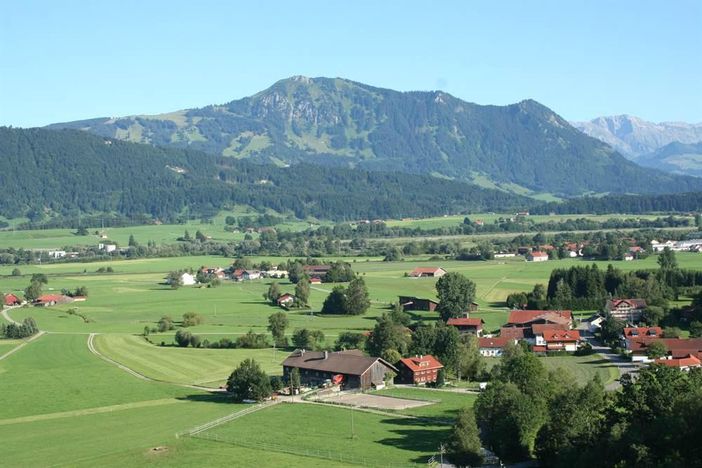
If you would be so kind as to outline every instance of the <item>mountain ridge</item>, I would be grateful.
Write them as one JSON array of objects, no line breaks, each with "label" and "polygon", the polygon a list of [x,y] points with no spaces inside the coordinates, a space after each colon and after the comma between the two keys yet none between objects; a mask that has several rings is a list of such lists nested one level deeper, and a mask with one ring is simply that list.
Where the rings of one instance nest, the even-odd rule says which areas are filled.
[{"label": "mountain ridge", "polygon": [[[430,174],[444,178],[475,182],[522,194],[552,193],[561,196],[609,192],[658,192],[702,189],[700,181],[643,169],[629,162],[607,145],[578,131],[548,107],[529,99],[505,106],[479,105],[462,100],[442,91],[395,91],[340,78],[312,78],[297,76],[278,81],[268,88],[250,96],[220,104],[148,116],[95,119],[55,124],[47,128],[70,128],[86,130],[102,136],[155,145],[195,149],[218,155],[276,164],[282,166],[304,162],[327,166],[356,167],[373,171]],[[631,182],[623,187],[618,181],[625,178]]]}]

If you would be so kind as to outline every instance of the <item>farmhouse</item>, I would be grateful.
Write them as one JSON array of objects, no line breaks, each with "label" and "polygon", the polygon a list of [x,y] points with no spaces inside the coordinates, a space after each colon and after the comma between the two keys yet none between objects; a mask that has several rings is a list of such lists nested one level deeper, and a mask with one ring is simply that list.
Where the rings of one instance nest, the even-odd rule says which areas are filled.
[{"label": "farmhouse", "polygon": [[261,272],[257,270],[245,270],[243,274],[243,279],[246,280],[253,280],[260,279],[261,277]]},{"label": "farmhouse", "polygon": [[295,296],[289,293],[284,293],[276,299],[276,303],[280,306],[286,308],[290,307],[294,302],[295,298]]},{"label": "farmhouse", "polygon": [[698,357],[702,357],[702,338],[692,338],[688,339],[672,338],[648,337],[639,337],[637,338],[630,338],[625,340],[626,349],[632,356],[632,360],[638,362],[648,362],[647,354],[649,345],[654,342],[658,341],[664,344],[667,350],[667,357],[676,358],[682,358],[691,355]]},{"label": "farmhouse", "polygon": [[605,308],[613,317],[626,322],[635,323],[639,321],[643,311],[647,306],[645,300],[641,299],[609,299],[606,303]]},{"label": "farmhouse", "polygon": [[409,273],[409,276],[414,278],[425,277],[434,277],[438,278],[446,274],[446,272],[443,268],[437,267],[417,267]]},{"label": "farmhouse", "polygon": [[562,325],[572,328],[572,311],[568,310],[511,310],[506,327],[518,327],[529,328],[536,324],[546,324]]},{"label": "farmhouse", "polygon": [[398,383],[413,384],[423,384],[435,382],[440,369],[444,367],[434,356],[427,354],[422,356],[417,356],[401,359],[397,367],[400,372],[396,378]]},{"label": "farmhouse", "polygon": [[549,258],[547,253],[540,251],[535,251],[528,253],[526,256],[526,260],[530,262],[536,262],[547,261]]},{"label": "farmhouse", "polygon": [[430,299],[423,299],[411,296],[399,296],[399,302],[402,306],[405,311],[411,310],[412,311],[434,311],[438,305],[438,302]]},{"label": "farmhouse", "polygon": [[328,381],[341,386],[343,390],[358,388],[364,390],[383,387],[387,375],[393,371],[397,375],[398,369],[391,364],[381,358],[364,356],[360,350],[354,350],[334,352],[315,352],[303,350],[294,351],[283,363],[283,370],[284,378],[288,380],[291,370],[299,368],[301,383],[310,386],[317,386]]},{"label": "farmhouse", "polygon": [[11,306],[20,305],[22,304],[22,300],[17,296],[11,293],[9,293],[4,296],[4,305],[7,306]]},{"label": "farmhouse", "polygon": [[38,297],[33,303],[36,306],[45,307],[73,302],[73,298],[64,295],[58,294],[46,294]]},{"label": "farmhouse", "polygon": [[188,273],[184,273],[180,276],[180,280],[181,284],[186,286],[188,285],[192,285],[196,284],[196,280],[194,276],[192,274]]},{"label": "farmhouse", "polygon": [[685,357],[679,358],[663,358],[655,360],[655,364],[658,364],[670,367],[674,367],[684,371],[688,371],[692,368],[702,367],[702,361],[696,356],[690,354]]},{"label": "farmhouse", "polygon": [[557,351],[565,351],[572,352],[576,351],[580,337],[579,331],[575,330],[567,330],[549,328],[534,331],[535,344],[532,350],[536,352]]},{"label": "farmhouse", "polygon": [[663,332],[661,327],[624,327],[622,334],[622,339],[626,340],[630,338],[647,337],[663,337]]},{"label": "farmhouse", "polygon": [[482,335],[483,326],[484,322],[481,318],[470,318],[466,317],[452,318],[448,318],[447,325],[456,327],[460,334],[470,334],[478,336]]},{"label": "farmhouse", "polygon": [[232,271],[231,275],[231,279],[238,282],[239,281],[243,281],[244,277],[245,270],[240,268],[237,268]]},{"label": "farmhouse", "polygon": [[479,340],[479,352],[481,356],[486,357],[498,357],[502,356],[503,350],[505,346],[509,343],[516,343],[517,340],[505,337],[481,337]]},{"label": "farmhouse", "polygon": [[[331,268],[331,265],[303,265],[303,271],[312,279],[317,278],[321,280],[325,280],[324,279]],[[320,283],[323,281],[319,281]]]}]

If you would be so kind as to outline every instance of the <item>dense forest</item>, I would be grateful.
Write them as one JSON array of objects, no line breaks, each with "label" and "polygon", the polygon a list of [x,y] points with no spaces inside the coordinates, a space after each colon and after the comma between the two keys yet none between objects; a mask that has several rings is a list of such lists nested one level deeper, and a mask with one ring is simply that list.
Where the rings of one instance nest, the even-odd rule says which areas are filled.
[{"label": "dense forest", "polygon": [[145,215],[163,221],[172,221],[184,212],[194,215],[209,215],[234,204],[247,205],[259,210],[271,209],[303,219],[310,216],[338,220],[440,215],[449,213],[522,208],[534,202],[526,198],[459,182],[442,180],[427,176],[384,173],[301,164],[285,167],[256,164],[185,149],[163,148],[108,139],[73,130],[18,129],[0,128],[0,183],[6,195],[0,199],[0,214],[7,217],[29,216],[31,222],[39,222],[48,215],[75,216],[80,213],[113,213],[145,221]]},{"label": "dense forest", "polygon": [[443,92],[398,92],[341,79],[295,77],[280,81],[256,95],[220,105],[147,117],[103,118],[53,125],[52,128],[86,129],[99,135],[158,145],[202,150],[211,154],[248,158],[261,162],[308,163],[331,166],[356,167],[376,171],[433,174],[461,180],[486,179],[508,190],[515,190],[515,185],[535,191],[573,197],[587,192],[634,193],[659,193],[702,190],[702,179],[668,174],[640,167],[626,159],[605,144],[580,132],[548,108],[530,99],[508,106],[483,106],[463,101]]},{"label": "dense forest", "polygon": [[600,197],[586,197],[570,199],[563,202],[549,202],[536,207],[530,211],[534,214],[547,214],[551,213],[562,214],[582,214],[595,213],[599,214],[618,213],[637,214],[655,212],[676,212],[680,213],[697,212],[702,211],[702,192],[692,192],[688,193],[676,193],[656,195],[611,195]]}]

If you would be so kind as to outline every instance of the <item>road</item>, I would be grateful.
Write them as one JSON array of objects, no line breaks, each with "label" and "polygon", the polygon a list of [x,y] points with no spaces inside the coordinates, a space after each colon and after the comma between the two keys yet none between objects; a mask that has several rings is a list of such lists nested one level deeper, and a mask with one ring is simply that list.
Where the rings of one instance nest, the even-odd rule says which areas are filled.
[{"label": "road", "polygon": [[618,368],[620,379],[610,383],[605,386],[605,390],[615,390],[621,387],[620,381],[622,375],[637,372],[641,365],[641,364],[632,362],[623,358],[619,355],[613,352],[610,348],[599,343],[594,336],[587,331],[587,324],[584,322],[578,326],[578,328],[585,339],[592,347],[593,351],[609,361]]},{"label": "road", "polygon": [[13,309],[21,307],[22,306],[10,306],[5,308],[3,308],[1,312],[0,310],[0,315],[7,321],[14,324],[18,325],[22,325],[20,323],[11,318],[8,312]]}]

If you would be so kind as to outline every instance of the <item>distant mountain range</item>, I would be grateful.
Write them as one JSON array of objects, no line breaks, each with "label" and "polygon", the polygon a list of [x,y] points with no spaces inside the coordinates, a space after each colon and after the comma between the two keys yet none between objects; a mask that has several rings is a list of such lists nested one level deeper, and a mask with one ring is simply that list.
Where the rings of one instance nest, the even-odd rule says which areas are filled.
[{"label": "distant mountain range", "polygon": [[610,145],[624,156],[640,165],[655,168],[669,172],[702,177],[702,123],[694,124],[674,122],[653,123],[628,115],[600,117],[587,122],[571,122],[574,126],[585,133]]},{"label": "distant mountain range", "polygon": [[86,130],[100,135],[133,142],[201,150],[212,154],[284,166],[304,162],[327,166],[360,168],[372,171],[430,174],[442,178],[473,182],[483,186],[533,196],[543,193],[571,196],[587,193],[657,193],[702,190],[702,180],[668,174],[640,167],[627,160],[607,145],[582,133],[548,108],[530,99],[509,106],[483,106],[463,101],[444,92],[402,92],[378,88],[343,79],[298,77],[279,81],[269,88],[252,96],[222,104],[158,115],[95,119],[50,125],[51,129],[66,128]]}]

